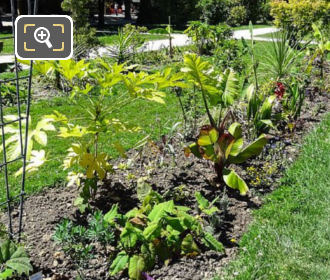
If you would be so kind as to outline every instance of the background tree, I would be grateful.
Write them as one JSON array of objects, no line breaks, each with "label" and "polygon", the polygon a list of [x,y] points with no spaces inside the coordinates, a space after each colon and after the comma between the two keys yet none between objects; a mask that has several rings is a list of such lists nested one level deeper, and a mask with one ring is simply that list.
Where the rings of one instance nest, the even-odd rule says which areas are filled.
[{"label": "background tree", "polygon": [[125,10],[125,19],[127,20],[131,20],[131,4],[132,4],[131,0],[124,0]]},{"label": "background tree", "polygon": [[200,0],[197,5],[197,8],[200,8],[202,12],[202,16],[201,17],[206,23],[211,24],[218,24],[219,22],[223,22],[227,20],[229,16],[229,7],[230,1],[228,0]]},{"label": "background tree", "polygon": [[329,0],[290,0],[286,1],[280,0],[273,0],[271,3],[271,15],[275,18],[274,23],[279,27],[285,28],[295,35],[302,38],[308,33],[312,31],[312,24],[318,22],[323,25],[325,30],[329,30],[329,26],[330,4]]}]

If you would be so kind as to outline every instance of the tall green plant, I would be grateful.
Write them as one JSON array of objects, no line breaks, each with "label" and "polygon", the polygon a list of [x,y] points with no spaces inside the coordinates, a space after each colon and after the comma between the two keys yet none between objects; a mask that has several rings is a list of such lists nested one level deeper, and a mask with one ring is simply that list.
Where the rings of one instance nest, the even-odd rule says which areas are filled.
[{"label": "tall green plant", "polygon": [[318,57],[320,58],[320,75],[323,80],[324,76],[324,66],[327,56],[327,55],[330,51],[330,41],[327,37],[324,31],[323,33],[320,28],[314,23],[313,23],[312,27],[314,31],[314,39],[315,39],[317,43],[316,47],[312,46],[312,52],[311,50],[309,51],[310,55],[310,59],[308,69],[308,73],[312,72],[311,71],[312,65],[315,59]]}]

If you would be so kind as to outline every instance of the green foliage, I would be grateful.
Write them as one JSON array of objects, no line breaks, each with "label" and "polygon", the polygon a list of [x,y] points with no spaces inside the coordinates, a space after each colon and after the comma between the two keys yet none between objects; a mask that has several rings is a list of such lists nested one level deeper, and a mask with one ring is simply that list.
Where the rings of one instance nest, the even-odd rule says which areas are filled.
[{"label": "green foliage", "polygon": [[[64,115],[57,112],[46,117],[60,125],[58,136],[62,138],[75,138],[79,141],[72,144],[64,163],[64,168],[73,170],[68,175],[69,185],[77,185],[81,190],[80,197],[76,200],[76,204],[83,212],[86,208],[90,199],[95,197],[99,180],[104,180],[109,173],[113,172],[112,166],[109,163],[109,157],[106,153],[100,152],[99,147],[100,137],[105,136],[109,137],[108,145],[114,146],[123,157],[124,148],[120,142],[111,143],[111,136],[118,133],[134,133],[140,129],[128,124],[113,117],[113,114],[135,99],[140,98],[161,103],[164,103],[163,99],[165,95],[163,90],[176,84],[183,76],[179,74],[172,74],[171,69],[165,69],[162,73],[158,72],[150,75],[144,72],[135,73],[131,72],[123,73],[129,69],[122,65],[115,64],[111,65],[100,59],[95,62],[99,70],[96,71],[82,60],[78,62],[71,60],[59,63],[59,72],[65,79],[68,86],[72,88],[71,97],[74,103],[77,96],[86,98],[89,102],[82,112],[77,118],[84,121],[84,126],[76,124],[74,120],[70,120]],[[116,95],[115,103],[103,102],[107,99],[113,99]],[[77,172],[77,167],[80,167],[81,172]]]},{"label": "green foliage", "polygon": [[253,84],[248,87],[246,94],[247,104],[248,106],[247,111],[247,115],[248,121],[252,121],[254,128],[256,134],[264,132],[268,132],[270,128],[274,128],[275,127],[273,123],[272,115],[272,111],[276,97],[271,91],[273,88],[272,86],[270,90],[266,88],[266,94],[261,90],[257,92]]},{"label": "green foliage", "polygon": [[130,24],[126,24],[123,28],[118,29],[118,39],[115,44],[108,47],[110,51],[112,57],[113,57],[119,62],[117,63],[122,63],[126,61],[130,57],[136,54],[139,46],[140,48],[146,40],[141,36],[141,33],[146,33],[148,28],[142,27],[138,27]]},{"label": "green foliage", "polygon": [[294,74],[295,68],[300,58],[304,55],[303,50],[306,48],[303,46],[298,49],[299,42],[294,42],[290,43],[293,38],[291,34],[283,30],[275,35],[272,35],[272,41],[270,45],[265,50],[261,60],[260,67],[261,72],[265,77],[270,78],[276,81],[282,80]]},{"label": "green foliage", "polygon": [[216,127],[216,122],[210,112],[208,102],[213,106],[218,105],[220,109],[219,119],[218,123],[220,123],[222,109],[231,106],[238,97],[240,91],[240,87],[237,75],[234,71],[227,69],[222,73],[217,72],[212,66],[211,64],[205,61],[200,57],[194,54],[188,54],[184,56],[184,68],[181,69],[181,72],[185,73],[185,78],[187,83],[197,88],[200,92],[202,96],[204,104],[211,126]]},{"label": "green foliage", "polygon": [[230,12],[229,17],[227,21],[231,26],[239,26],[245,24],[247,20],[247,11],[245,7],[240,5],[236,6],[234,6],[234,7],[230,9]]},{"label": "green foliage", "polygon": [[310,59],[307,71],[310,75],[312,67],[314,60],[319,57],[320,59],[320,74],[321,78],[324,78],[324,64],[326,60],[327,56],[327,55],[330,51],[330,41],[327,37],[324,31],[323,33],[320,28],[314,23],[313,23],[312,27],[314,31],[314,32],[313,36],[317,43],[316,47],[312,46],[311,47],[308,53],[310,57]]},{"label": "green foliage", "polygon": [[300,83],[295,79],[294,78],[291,82],[287,87],[285,99],[283,103],[284,103],[284,108],[285,114],[287,114],[290,120],[294,120],[295,121],[300,117],[301,109],[305,99],[305,93],[304,89]]},{"label": "green foliage", "polygon": [[173,201],[164,201],[163,198],[149,187],[149,192],[145,195],[140,208],[135,208],[124,215],[119,214],[117,206],[114,206],[104,218],[110,225],[115,225],[120,233],[120,240],[117,249],[119,251],[117,255],[113,260],[109,270],[112,276],[127,268],[130,279],[142,279],[142,273],[153,268],[157,259],[168,264],[174,256],[183,255],[197,255],[203,248],[196,244],[204,243],[206,247],[219,251],[223,250],[222,244],[209,234],[205,234],[201,223],[194,217],[188,214],[189,208],[175,205]]},{"label": "green foliage", "polygon": [[[0,89],[2,101],[3,104],[7,106],[12,106],[16,104],[17,103],[16,88],[16,84],[12,82],[7,83],[1,84],[0,85]],[[27,93],[26,87],[21,85],[19,89],[20,89],[20,101],[21,103],[26,101]]]},{"label": "green foliage", "polygon": [[221,43],[230,38],[233,34],[231,29],[227,24],[210,25],[206,23],[199,21],[193,21],[188,23],[189,25],[185,32],[192,40],[197,50],[200,55],[205,54],[209,54],[213,50]]},{"label": "green foliage", "polygon": [[225,40],[219,44],[213,52],[212,58],[212,62],[216,65],[221,69],[226,69],[230,68],[234,70],[234,71],[238,73],[242,73],[246,71],[247,65],[246,60],[244,59],[246,54],[246,50],[238,40]]},{"label": "green foliage", "polygon": [[302,38],[308,33],[312,31],[312,24],[319,21],[322,25],[328,28],[329,23],[330,3],[324,0],[291,0],[287,1],[279,0],[273,0],[271,3],[271,14],[275,19],[275,24],[280,27],[284,29],[288,30],[297,36]]},{"label": "green foliage", "polygon": [[[272,81],[270,88],[267,82],[264,86],[266,88],[262,90],[260,89],[258,73],[259,65],[259,60],[256,55],[255,47],[255,43],[253,37],[253,26],[251,22],[250,23],[249,29],[250,27],[251,41],[249,46],[243,38],[242,42],[249,54],[251,59],[253,78],[254,81],[248,86],[245,94],[247,101],[247,118],[249,122],[252,121],[254,129],[256,135],[266,132],[272,127],[274,127],[272,120],[272,111],[275,100],[275,97],[271,91],[274,87]],[[274,53],[278,54],[276,47],[276,42],[272,42],[274,43]],[[269,62],[277,65],[274,61]],[[281,56],[279,56],[281,61],[283,61]],[[266,68],[265,71],[269,71]]]},{"label": "green foliage", "polygon": [[26,253],[24,248],[20,245],[16,245],[13,241],[6,239],[8,240],[0,240],[0,279],[2,280],[9,279],[16,276],[20,276],[24,275],[28,276],[33,269],[30,263],[29,257]]},{"label": "green foliage", "polygon": [[224,22],[228,18],[229,10],[229,1],[227,0],[200,0],[198,3],[197,7],[201,9],[202,10],[202,14],[201,18],[206,22],[209,24],[216,24],[220,22]]},{"label": "green foliage", "polygon": [[[27,149],[26,156],[28,163],[26,166],[26,171],[28,173],[37,171],[40,166],[43,165],[46,160],[45,150],[34,150],[35,143],[45,147],[47,144],[47,132],[56,130],[52,123],[52,119],[46,117],[39,121],[34,129],[31,128],[31,117],[27,121],[23,119],[21,122],[13,122],[7,125],[4,129],[4,133],[10,137],[5,140],[5,146],[7,149],[7,160],[11,161],[16,159],[21,156],[24,152],[25,134],[26,122],[28,121],[29,128],[28,139],[28,144]],[[7,122],[14,121],[18,119],[18,115],[5,115],[3,119]],[[18,176],[22,174],[23,168],[22,168],[17,171],[15,175]],[[3,150],[3,145],[0,146],[0,152],[4,151]]]},{"label": "green foliage", "polygon": [[198,204],[199,209],[204,213],[209,216],[213,215],[214,213],[219,212],[219,210],[214,204],[218,199],[218,197],[211,202],[211,204],[205,197],[204,198],[200,192],[195,192],[195,196]]},{"label": "green foliage", "polygon": [[90,20],[89,5],[91,5],[92,0],[64,0],[61,4],[62,10],[69,13],[73,20],[74,24],[74,54],[77,58],[87,55],[91,48],[92,48],[99,44],[98,40],[96,36],[96,30],[90,27]]},{"label": "green foliage", "polygon": [[76,225],[71,221],[67,219],[62,220],[56,227],[53,239],[56,243],[60,245],[65,254],[69,255],[76,265],[80,268],[84,267],[88,264],[88,260],[92,258],[93,251],[96,245],[99,244],[105,248],[109,245],[113,244],[115,238],[112,226],[105,222],[103,214],[99,211],[97,211],[89,218],[87,226]]},{"label": "green foliage", "polygon": [[197,141],[189,146],[185,148],[185,155],[188,156],[192,153],[194,155],[198,158],[203,158],[212,161],[213,163],[219,179],[224,181],[229,187],[240,191],[241,195],[245,195],[248,190],[248,187],[242,178],[241,179],[235,171],[228,168],[230,164],[241,164],[251,157],[259,155],[267,142],[265,135],[262,135],[253,142],[245,147],[244,145],[241,125],[236,122],[231,125],[226,132],[224,129],[225,122],[223,122],[220,127],[204,126],[201,130]]}]

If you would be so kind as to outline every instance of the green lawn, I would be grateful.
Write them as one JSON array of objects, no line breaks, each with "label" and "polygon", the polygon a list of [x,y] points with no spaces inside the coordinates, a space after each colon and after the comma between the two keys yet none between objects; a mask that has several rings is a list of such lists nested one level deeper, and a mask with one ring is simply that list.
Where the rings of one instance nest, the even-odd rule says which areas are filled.
[{"label": "green lawn", "polygon": [[3,49],[0,53],[0,55],[3,54],[13,53],[14,49],[13,41],[14,42],[13,38],[9,39],[2,39],[6,37],[13,36],[11,35],[13,34],[5,32],[7,33],[0,33],[0,42],[3,42]]},{"label": "green lawn", "polygon": [[[166,105],[161,104],[144,100],[137,100],[131,103],[122,109],[112,117],[125,121],[142,128],[141,132],[131,133],[120,133],[114,137],[109,136],[101,138],[101,142],[100,149],[108,152],[111,156],[115,157],[118,155],[116,151],[109,147],[109,142],[119,141],[127,149],[134,147],[138,141],[149,135],[154,139],[160,139],[161,134],[166,133],[172,125],[181,120],[181,112],[175,95],[169,92],[166,98]],[[58,138],[54,132],[48,133],[48,143],[46,150],[49,154],[48,158],[49,160],[39,171],[30,175],[26,187],[27,193],[31,193],[65,180],[67,172],[61,167],[63,160],[67,150],[70,146],[72,139],[68,139]],[[43,115],[50,114],[55,110],[65,114],[71,119],[73,119],[80,115],[78,111],[86,110],[87,101],[82,98],[77,101],[81,106],[74,105],[70,102],[69,97],[57,97],[47,100],[43,100],[32,103],[31,112],[32,121],[34,126],[38,120],[40,120]],[[14,189],[13,195],[17,193],[20,183],[20,179],[11,176],[10,186]],[[3,189],[4,183],[4,176],[0,176],[0,202],[4,200],[5,194]],[[16,113],[16,108],[11,108],[6,110],[5,114],[12,114]],[[18,169],[19,165],[11,165],[11,174]],[[110,98],[107,102],[111,102]]]},{"label": "green lawn", "polygon": [[260,209],[254,212],[255,220],[241,240],[239,256],[225,269],[223,275],[215,279],[255,280],[259,279],[276,280],[330,280],[330,229],[329,225],[330,209],[330,182],[329,178],[330,170],[330,115],[327,115],[321,125],[306,138],[299,158],[287,171],[282,182],[282,186],[266,198],[266,204]]}]

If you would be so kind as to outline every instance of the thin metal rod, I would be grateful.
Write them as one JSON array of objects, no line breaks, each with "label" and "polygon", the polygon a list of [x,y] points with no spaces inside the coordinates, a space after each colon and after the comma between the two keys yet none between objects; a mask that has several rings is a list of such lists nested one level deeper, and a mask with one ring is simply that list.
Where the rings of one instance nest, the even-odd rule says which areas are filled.
[{"label": "thin metal rod", "polygon": [[[27,152],[28,143],[29,121],[30,112],[31,94],[32,80],[33,66],[33,62],[31,59],[30,66],[29,78],[28,87],[27,106],[26,107],[26,115],[25,138],[24,150],[23,165],[22,183],[21,188],[20,204],[19,217],[19,222],[18,241],[20,242],[22,230],[23,228],[23,221],[24,199],[25,192],[26,174]],[[35,0],[34,7],[34,15],[35,13],[36,15],[38,2],[36,1]],[[31,6],[30,0],[27,1],[30,3]]]},{"label": "thin metal rod", "polygon": [[[17,78],[12,78],[10,79],[0,80],[1,83],[6,83],[10,82],[15,81],[17,80]],[[28,77],[30,76],[21,76],[23,77],[18,77],[18,79],[19,80],[26,79],[30,78]]]},{"label": "thin metal rod", "polygon": [[19,121],[20,120],[27,119],[24,117],[19,117],[21,118],[17,118],[17,119],[6,122],[0,122],[0,126],[5,126]]},{"label": "thin metal rod", "polygon": [[5,163],[0,164],[0,168],[2,168],[4,166],[17,161],[23,159],[23,156],[21,156],[12,160],[8,161]]},{"label": "thin metal rod", "polygon": [[[5,164],[4,169],[5,184],[6,192],[7,203],[8,223],[8,231],[11,236],[12,232],[12,221],[11,212],[10,193],[8,177],[7,157],[6,150],[6,140],[4,126],[1,126],[2,136],[3,157],[3,163]],[[4,122],[3,113],[2,98],[1,87],[0,90],[0,119],[2,123]]]}]

